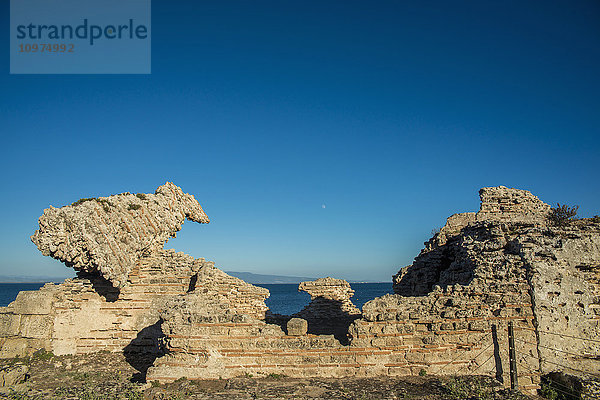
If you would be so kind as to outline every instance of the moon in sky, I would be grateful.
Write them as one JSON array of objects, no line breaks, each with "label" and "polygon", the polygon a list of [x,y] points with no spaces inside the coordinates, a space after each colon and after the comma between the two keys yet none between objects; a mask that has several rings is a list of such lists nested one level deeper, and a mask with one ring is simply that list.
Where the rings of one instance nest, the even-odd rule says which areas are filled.
[{"label": "moon in sky", "polygon": [[324,205],[323,203],[321,206],[322,209],[325,209],[326,207],[325,203]]}]

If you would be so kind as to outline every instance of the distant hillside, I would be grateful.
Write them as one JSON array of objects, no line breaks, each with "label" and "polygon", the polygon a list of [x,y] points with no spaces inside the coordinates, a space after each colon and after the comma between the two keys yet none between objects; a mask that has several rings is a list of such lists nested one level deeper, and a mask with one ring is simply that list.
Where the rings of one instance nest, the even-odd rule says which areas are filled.
[{"label": "distant hillside", "polygon": [[4,276],[0,275],[0,283],[48,283],[46,282],[60,283],[69,277],[58,277],[38,276],[34,277],[28,276]]},{"label": "distant hillside", "polygon": [[[284,276],[277,275],[257,274],[248,272],[224,271],[228,274],[241,279],[248,283],[255,284],[299,284],[299,282],[316,280],[318,278],[310,277]],[[362,283],[363,281],[348,280],[349,283]]]},{"label": "distant hillside", "polygon": [[285,276],[257,274],[248,272],[226,271],[224,272],[252,284],[297,284],[303,281],[311,281],[317,278],[305,277]]},{"label": "distant hillside", "polygon": [[[304,281],[311,281],[317,279],[313,277],[282,276],[278,275],[257,274],[248,272],[229,271],[225,271],[226,273],[252,284],[298,284]],[[50,282],[57,283],[61,283],[66,279],[71,277],[58,277],[38,276],[34,277],[28,276],[6,276],[0,275],[0,283],[45,283]],[[349,283],[359,283],[363,281],[348,280]]]}]

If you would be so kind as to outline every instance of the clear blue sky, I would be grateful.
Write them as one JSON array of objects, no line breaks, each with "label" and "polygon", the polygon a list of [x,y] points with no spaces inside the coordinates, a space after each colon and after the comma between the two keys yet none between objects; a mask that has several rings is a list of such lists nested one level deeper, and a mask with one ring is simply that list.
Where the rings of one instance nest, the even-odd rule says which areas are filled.
[{"label": "clear blue sky", "polygon": [[[209,226],[186,223],[181,234],[168,246],[215,261],[222,269],[286,275],[323,276],[384,281],[416,256],[433,228],[442,226],[450,214],[478,209],[478,188],[499,185],[528,189],[548,203],[579,204],[582,216],[600,214],[600,3],[596,1],[417,1],[411,2],[385,1],[152,1],[152,75],[8,75],[9,44],[7,27],[0,43],[0,110],[2,190],[0,198],[0,275],[70,275],[68,268],[41,255],[29,240],[45,207],[66,205],[78,199],[122,192],[151,192],[168,179],[196,196],[211,219]],[[1,26],[9,27],[8,0],[1,5]]]}]

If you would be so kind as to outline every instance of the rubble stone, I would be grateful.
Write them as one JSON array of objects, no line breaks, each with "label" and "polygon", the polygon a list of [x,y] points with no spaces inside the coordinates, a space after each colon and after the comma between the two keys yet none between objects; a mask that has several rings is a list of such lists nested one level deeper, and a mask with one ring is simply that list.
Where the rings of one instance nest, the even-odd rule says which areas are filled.
[{"label": "rubble stone", "polygon": [[291,318],[287,323],[287,334],[291,336],[302,336],[307,334],[308,328],[308,323],[305,319],[299,318]]},{"label": "rubble stone", "polygon": [[487,187],[480,190],[481,207],[476,216],[476,221],[507,221],[511,223],[517,223],[521,222],[532,223],[539,223],[544,224],[551,207],[526,190],[512,189],[502,186],[497,187]]},{"label": "rubble stone", "polygon": [[311,303],[295,315],[301,318],[314,319],[331,319],[342,318],[354,315],[359,315],[360,311],[350,300],[355,291],[351,289],[350,284],[344,280],[327,277],[311,281],[301,282],[299,286],[299,291],[306,291],[311,297]]},{"label": "rubble stone", "polygon": [[5,387],[13,386],[19,384],[23,382],[27,379],[27,375],[29,368],[24,364],[12,364],[4,367],[0,369],[0,386]]}]

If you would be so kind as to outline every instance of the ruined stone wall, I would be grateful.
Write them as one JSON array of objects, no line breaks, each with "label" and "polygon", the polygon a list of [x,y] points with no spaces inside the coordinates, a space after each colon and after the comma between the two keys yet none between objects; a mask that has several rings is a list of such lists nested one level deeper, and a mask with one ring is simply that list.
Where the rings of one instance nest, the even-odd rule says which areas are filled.
[{"label": "ruined stone wall", "polygon": [[[212,309],[200,316],[198,310],[205,310],[206,300],[194,294],[183,295],[179,304],[170,303],[168,310],[160,315],[165,320],[163,328],[166,335],[168,354],[156,360],[146,379],[168,382],[184,376],[190,379],[225,378],[247,374],[258,376],[272,373],[295,377],[327,376],[332,377],[351,377],[415,375],[424,370],[430,374],[477,373],[495,375],[499,367],[502,372],[499,376],[507,381],[508,362],[506,325],[510,319],[524,326],[533,327],[531,304],[503,303],[514,299],[468,292],[444,293],[440,291],[425,299],[405,299],[393,294],[377,299],[365,305],[363,317],[352,324],[349,331],[352,339],[349,345],[343,345],[331,335],[286,335],[279,326],[236,315],[228,315]],[[526,389],[536,389],[539,374],[523,370],[519,375],[520,385]],[[529,331],[518,331],[519,335],[529,341],[535,340],[535,334]],[[535,346],[519,346],[521,354],[535,353]],[[493,315],[498,309],[502,310],[499,316]]]},{"label": "ruined stone wall", "polygon": [[[411,266],[403,268],[394,278],[394,291],[404,296],[422,296],[439,286],[444,290],[455,283],[487,292],[491,284],[498,287],[497,293],[512,293],[532,304],[535,321],[534,327],[524,326],[535,333],[535,340],[517,339],[524,345],[536,344],[537,354],[529,355],[529,362],[522,367],[532,369],[539,362],[538,371],[543,374],[555,371],[565,371],[585,376],[596,375],[599,369],[600,340],[600,250],[600,224],[587,220],[575,221],[562,227],[550,226],[546,218],[551,207],[525,191],[500,187],[480,190],[482,205],[473,222],[471,215],[459,214],[448,219],[447,225],[429,241]],[[527,284],[518,290],[511,284],[524,278]]]},{"label": "ruined stone wall", "polygon": [[[171,381],[180,378],[225,378],[250,373],[256,375],[273,373],[296,377],[321,376],[336,377],[416,374],[423,370],[430,374],[490,374],[508,383],[507,327],[510,322],[515,329],[519,386],[530,391],[538,387],[540,374],[561,370],[595,377],[600,366],[600,224],[585,219],[558,228],[545,223],[550,207],[528,192],[504,187],[481,189],[481,211],[454,215],[426,244],[413,263],[394,276],[394,293],[373,300],[364,306],[361,314],[351,302],[352,290],[347,282],[330,278],[304,283],[299,288],[311,294],[312,303],[293,317],[271,315],[263,302],[269,292],[223,273],[209,262],[161,248],[167,237],[172,237],[186,218],[208,223],[198,203],[172,184],[166,184],[153,195],[117,195],[48,211],[40,219],[40,229],[32,239],[42,251],[78,269],[79,277],[59,285],[47,285],[39,291],[20,293],[16,301],[0,310],[0,357],[13,357],[45,348],[61,355],[106,350],[155,355],[148,380]],[[140,363],[139,371],[150,366]]]},{"label": "ruined stone wall", "polygon": [[207,298],[217,298],[222,302],[228,305],[232,309],[256,319],[264,319],[268,308],[265,304],[264,300],[269,297],[269,290],[249,284],[238,278],[229,275],[211,265],[210,267],[202,268],[193,279],[194,287],[189,290],[194,290]]},{"label": "ruined stone wall", "polygon": [[18,294],[16,300],[7,307],[0,307],[0,358],[10,358],[27,354],[42,348],[49,349],[51,345],[51,336],[54,314],[52,309],[55,289],[54,285],[47,284],[38,291],[25,291]]},{"label": "ruined stone wall", "polygon": [[[247,319],[242,323],[233,320],[205,322],[192,325],[172,323],[173,315],[164,315],[169,354],[157,360],[148,378],[167,382],[183,376],[198,378],[230,377],[246,373],[256,374],[281,373],[291,376],[363,376],[416,374],[423,370],[431,374],[489,374],[509,385],[508,323],[514,326],[519,386],[526,391],[538,389],[541,374],[567,368],[592,373],[599,370],[598,358],[600,352],[594,342],[576,345],[573,338],[596,338],[598,334],[599,283],[598,226],[586,220],[563,228],[547,226],[546,216],[550,208],[528,192],[500,187],[481,189],[482,207],[479,213],[457,214],[430,240],[411,266],[403,269],[394,278],[395,294],[375,299],[364,306],[361,317],[349,324],[347,343],[331,335],[298,334],[298,329],[288,336],[280,326]],[[328,288],[317,281],[301,285],[311,293],[326,293]],[[563,335],[563,341],[551,340],[544,330]],[[339,301],[350,298],[342,289],[336,295]],[[296,317],[311,318],[311,313],[297,313]],[[579,356],[566,359],[565,354],[570,351]],[[331,285],[340,289],[345,285]]]},{"label": "ruined stone wall", "polygon": [[[392,359],[388,361],[389,373],[400,375],[414,374],[423,369],[429,374],[481,374],[494,376],[506,385],[509,383],[508,346],[507,324],[511,322],[518,327],[515,334],[526,342],[517,343],[519,385],[525,390],[538,389],[539,375],[536,358],[531,359],[530,355],[538,356],[535,346],[535,333],[519,327],[534,328],[532,306],[527,297],[520,294],[494,290],[488,291],[456,285],[445,290],[438,289],[425,297],[406,298],[396,295],[385,296],[367,303],[363,309],[363,319],[357,321],[351,328],[352,346],[373,346],[392,349]],[[526,284],[521,280],[520,284],[524,290]]]},{"label": "ruined stone wall", "polygon": [[0,309],[0,357],[5,358],[26,355],[43,348],[58,354],[80,354],[103,350],[133,353],[160,354],[159,339],[162,335],[158,312],[164,300],[197,289],[206,295],[223,299],[229,307],[262,319],[267,309],[263,301],[269,295],[268,290],[250,285],[215,268],[213,263],[162,247],[167,237],[174,237],[186,218],[207,223],[208,219],[195,199],[170,182],[157,189],[155,194],[125,194],[82,201],[59,209],[53,208],[46,210],[40,220],[40,228],[31,239],[43,253],[57,258],[78,270],[78,277],[58,285],[48,284],[38,291],[21,292],[13,303]]},{"label": "ruined stone wall", "polygon": [[551,228],[535,236],[528,237],[521,243],[523,256],[531,263],[531,281],[535,312],[542,372],[562,371],[573,374],[599,378],[600,364],[600,224],[579,221],[569,226],[560,228]]},{"label": "ruined stone wall", "polygon": [[498,187],[487,187],[480,190],[481,207],[476,217],[476,221],[505,221],[513,223],[520,222],[531,222],[544,224],[551,207],[526,190],[512,189],[501,186]]},{"label": "ruined stone wall", "polygon": [[299,291],[306,291],[311,297],[311,303],[304,308],[303,310],[296,314],[298,317],[312,319],[326,319],[343,317],[360,314],[360,310],[352,303],[350,299],[354,293],[349,283],[343,280],[329,277],[318,279],[314,281],[301,282],[299,286]]},{"label": "ruined stone wall", "polygon": [[[103,279],[94,276],[70,279],[59,285],[47,284],[39,291],[21,292],[15,301],[7,307],[0,308],[0,318],[15,328],[10,330],[0,327],[0,357],[4,358],[30,354],[42,347],[58,355],[67,354],[79,354],[103,350],[118,351],[126,348],[130,351],[157,352],[156,331],[160,327],[152,327],[159,321],[156,309],[164,298],[188,292],[192,275],[203,267],[212,267],[212,263],[170,250],[165,250],[161,257],[155,256],[150,259],[142,259],[129,276],[129,284],[119,290]],[[37,321],[32,327],[28,320]]]},{"label": "ruined stone wall", "polygon": [[[365,376],[418,374],[422,369],[431,374],[477,373],[494,375],[508,383],[507,324],[513,320],[519,339],[519,382],[523,388],[532,390],[538,387],[540,374],[533,320],[533,313],[526,268],[523,263],[506,264],[500,248],[492,261],[474,260],[460,266],[470,269],[475,282],[472,286],[448,285],[443,289],[438,286],[425,296],[409,297],[390,295],[375,299],[363,307],[362,317],[349,324],[347,344],[332,335],[287,335],[279,326],[249,319],[241,323],[230,320],[201,322],[189,325],[186,313],[198,306],[188,306],[201,300],[186,294],[186,312],[178,312],[175,304],[163,316],[169,354],[156,360],[148,375],[148,380],[171,381],[183,376],[194,378],[225,378],[246,373],[257,374],[275,373],[298,377],[315,376]],[[321,285],[316,281],[300,285],[311,293],[323,293],[346,285]],[[486,236],[475,248],[499,241],[497,236],[488,236],[487,229],[483,227],[470,233],[473,237]],[[489,275],[489,271],[497,271],[498,276]],[[336,297],[348,297],[340,292]]]}]

